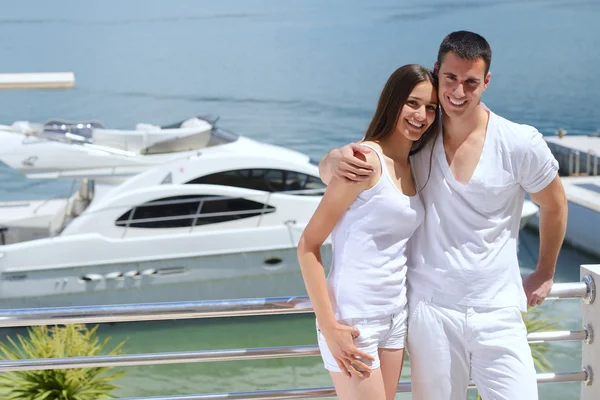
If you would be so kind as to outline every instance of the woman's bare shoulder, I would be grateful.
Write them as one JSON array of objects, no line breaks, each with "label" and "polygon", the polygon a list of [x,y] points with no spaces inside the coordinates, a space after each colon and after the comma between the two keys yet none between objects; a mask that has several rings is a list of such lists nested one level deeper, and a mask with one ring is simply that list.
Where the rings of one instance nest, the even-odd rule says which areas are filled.
[{"label": "woman's bare shoulder", "polygon": [[[368,162],[372,164],[375,170],[378,170],[378,167],[380,167],[380,160],[378,156],[375,152],[371,151],[371,152],[364,154],[358,153],[358,152],[354,154],[362,160]],[[381,146],[377,143],[372,141],[362,141],[362,142],[357,143],[361,145],[365,145],[370,148],[374,149],[382,155],[382,150]]]}]

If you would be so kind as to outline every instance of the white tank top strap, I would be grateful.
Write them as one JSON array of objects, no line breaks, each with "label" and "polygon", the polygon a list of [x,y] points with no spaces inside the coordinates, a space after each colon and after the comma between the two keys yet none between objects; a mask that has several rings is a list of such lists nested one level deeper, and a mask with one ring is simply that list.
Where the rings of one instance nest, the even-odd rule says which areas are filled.
[{"label": "white tank top strap", "polygon": [[378,156],[381,166],[381,170],[382,178],[384,175],[388,176],[388,170],[382,153],[373,146],[369,144],[367,144],[361,143],[361,145],[369,148],[374,151],[377,156]]},{"label": "white tank top strap", "polygon": [[418,181],[417,183],[417,176],[416,171],[414,165],[414,161],[411,157],[410,162],[410,167],[414,185],[418,196],[421,202],[423,202],[422,191],[422,186],[421,188]]}]

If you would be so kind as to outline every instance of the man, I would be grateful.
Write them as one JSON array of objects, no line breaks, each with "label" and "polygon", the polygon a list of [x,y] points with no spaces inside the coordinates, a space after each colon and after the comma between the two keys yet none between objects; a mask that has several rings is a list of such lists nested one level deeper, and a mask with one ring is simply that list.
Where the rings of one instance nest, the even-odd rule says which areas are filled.
[{"label": "man", "polygon": [[[559,166],[536,128],[511,122],[493,113],[479,101],[490,82],[491,49],[487,41],[475,32],[458,31],[448,35],[442,42],[434,69],[439,81],[438,95],[442,111],[443,131],[411,160],[415,173],[415,180],[426,210],[425,221],[412,238],[408,277],[409,291],[408,351],[411,357],[413,398],[419,400],[465,400],[470,375],[484,399],[530,400],[538,398],[535,370],[521,314],[530,306],[541,304],[551,290],[557,257],[566,230],[567,204],[563,187],[557,173]],[[517,240],[521,213],[526,191],[540,207],[540,251],[536,271],[521,281],[517,257]],[[333,174],[357,181],[367,179],[373,167],[353,156],[354,152],[369,153],[367,149],[355,143],[327,153],[320,165],[321,178],[327,183]]]}]

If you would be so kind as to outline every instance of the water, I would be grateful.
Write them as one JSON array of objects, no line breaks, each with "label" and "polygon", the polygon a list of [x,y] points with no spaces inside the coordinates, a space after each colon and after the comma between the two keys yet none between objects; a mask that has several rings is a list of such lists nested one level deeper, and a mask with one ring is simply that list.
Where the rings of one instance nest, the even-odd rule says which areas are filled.
[{"label": "water", "polygon": [[[50,118],[101,119],[109,127],[127,128],[138,122],[165,124],[208,112],[221,116],[221,126],[246,136],[299,150],[319,159],[329,148],[359,139],[368,124],[381,89],[390,73],[399,65],[414,62],[432,66],[440,40],[451,30],[468,29],[484,34],[494,49],[491,84],[483,99],[497,113],[515,121],[533,125],[546,135],[561,127],[574,134],[589,134],[600,128],[600,86],[595,67],[600,64],[598,48],[600,5],[599,1],[539,0],[535,1],[357,0],[223,0],[216,2],[180,1],[110,0],[98,2],[25,0],[3,4],[0,15],[1,55],[0,72],[75,71],[77,88],[61,91],[0,91],[0,123],[18,120],[42,121]],[[143,396],[330,385],[318,358],[130,367],[117,396]],[[315,342],[313,319],[309,316],[255,318],[141,323],[103,326],[100,332],[117,340],[126,339],[129,353],[310,344]],[[72,182],[30,181],[5,167],[0,167],[0,200],[51,197],[70,191]],[[550,358],[556,370],[577,370],[580,366],[580,343],[556,343]],[[578,281],[578,264],[600,262],[565,248],[561,255],[556,281]],[[559,316],[565,329],[579,329],[581,323],[578,302],[557,302],[545,306],[549,315]],[[542,385],[541,399],[578,399],[579,384]],[[520,256],[526,273],[535,263],[538,236],[524,231],[521,242]]]}]

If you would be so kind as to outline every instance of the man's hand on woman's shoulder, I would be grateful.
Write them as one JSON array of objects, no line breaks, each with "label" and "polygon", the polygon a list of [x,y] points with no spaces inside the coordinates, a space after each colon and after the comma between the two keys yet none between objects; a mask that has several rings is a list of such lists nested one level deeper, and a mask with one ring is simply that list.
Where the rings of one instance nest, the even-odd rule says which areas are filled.
[{"label": "man's hand on woman's shoulder", "polygon": [[327,185],[333,177],[341,178],[349,182],[362,182],[369,179],[374,171],[373,165],[367,161],[366,155],[372,151],[370,148],[359,143],[351,143],[341,148],[332,150],[320,161],[319,169],[321,178]]}]

